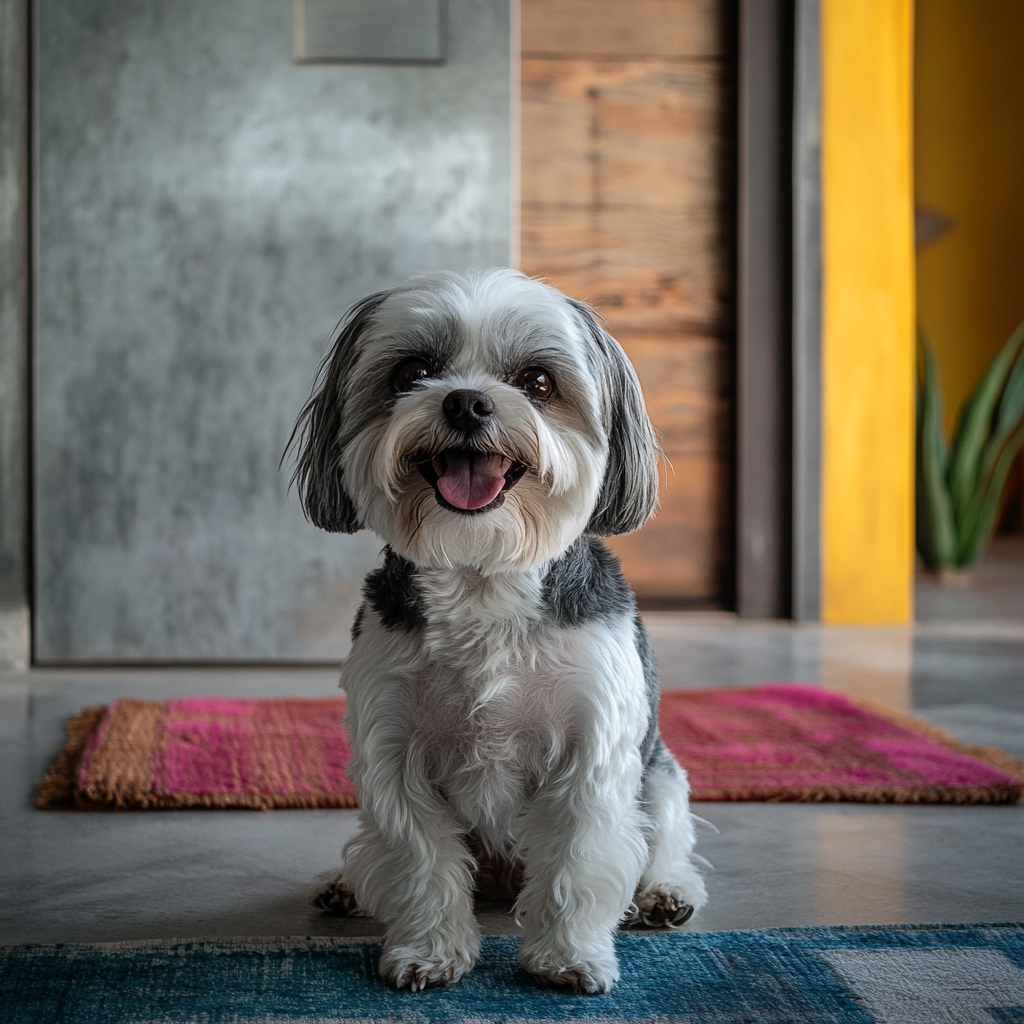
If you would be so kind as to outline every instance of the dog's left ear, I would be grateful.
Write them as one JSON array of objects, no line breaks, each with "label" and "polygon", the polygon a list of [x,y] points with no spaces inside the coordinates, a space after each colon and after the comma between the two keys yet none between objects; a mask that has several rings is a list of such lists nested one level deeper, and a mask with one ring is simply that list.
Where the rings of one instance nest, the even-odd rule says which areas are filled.
[{"label": "dog's left ear", "polygon": [[608,458],[604,480],[586,532],[600,537],[628,533],[640,528],[652,513],[657,502],[659,446],[647,413],[642,392],[634,369],[618,343],[599,324],[596,315],[588,306],[575,300],[569,300],[591,339],[594,367],[602,391],[602,416],[609,443]]},{"label": "dog's left ear", "polygon": [[351,308],[342,321],[340,333],[318,369],[310,398],[300,413],[282,459],[294,448],[298,451],[296,465],[292,480],[297,486],[304,511],[314,525],[329,532],[356,534],[362,527],[358,512],[345,483],[342,459],[344,387],[358,353],[358,342],[377,309],[392,292],[387,291],[371,294]]}]

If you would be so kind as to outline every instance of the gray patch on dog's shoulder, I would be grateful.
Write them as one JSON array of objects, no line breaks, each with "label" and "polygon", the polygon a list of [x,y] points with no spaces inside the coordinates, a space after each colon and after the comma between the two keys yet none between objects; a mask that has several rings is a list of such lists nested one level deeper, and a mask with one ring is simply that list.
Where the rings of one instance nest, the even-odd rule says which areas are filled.
[{"label": "gray patch on dog's shoulder", "polygon": [[581,537],[562,556],[551,564],[543,582],[542,597],[556,623],[564,627],[577,627],[595,620],[609,620],[633,612],[633,639],[642,665],[648,709],[648,725],[640,750],[644,773],[671,765],[674,771],[674,762],[661,738],[658,724],[660,689],[654,653],[640,614],[636,611],[634,597],[622,573],[618,559],[597,538]]},{"label": "gray patch on dog's shoulder", "polygon": [[640,614],[637,612],[634,617],[634,642],[638,652],[644,672],[645,688],[649,711],[648,729],[641,747],[641,755],[645,775],[657,762],[662,755],[671,757],[660,737],[659,724],[660,687],[654,653]]},{"label": "gray patch on dog's shoulder", "polygon": [[577,627],[595,620],[606,620],[629,613],[635,606],[633,595],[622,573],[618,560],[599,539],[591,537],[579,537],[562,556],[551,563],[543,580],[542,599],[558,625],[566,627]]},{"label": "gray patch on dog's shoulder", "polygon": [[357,611],[351,627],[351,640],[353,644],[362,635],[364,616],[365,618],[366,604],[364,601],[359,607]]},{"label": "gray patch on dog's shoulder", "polygon": [[[413,563],[399,555],[389,547],[384,550],[384,561],[382,565],[368,574],[364,583],[363,592],[367,602],[378,615],[386,629],[410,632],[423,626],[425,619],[421,596],[415,578],[415,567]],[[361,614],[356,620],[361,624]]]}]

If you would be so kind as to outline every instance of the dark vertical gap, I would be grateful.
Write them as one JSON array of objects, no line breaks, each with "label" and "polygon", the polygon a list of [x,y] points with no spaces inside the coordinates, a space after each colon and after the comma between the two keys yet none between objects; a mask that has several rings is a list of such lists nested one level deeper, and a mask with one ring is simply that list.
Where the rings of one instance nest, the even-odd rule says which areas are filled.
[{"label": "dark vertical gap", "polygon": [[779,389],[779,442],[777,470],[781,488],[777,503],[779,547],[779,574],[776,591],[779,617],[791,617],[793,608],[792,566],[793,480],[793,151],[793,112],[795,77],[795,8],[792,0],[783,0],[779,14],[779,59],[776,82],[779,107],[778,136],[781,148],[778,158],[778,183],[779,221],[777,245],[780,270],[778,282],[781,323],[777,356],[777,369],[781,377]]},{"label": "dark vertical gap", "polygon": [[739,11],[737,242],[736,476],[735,607],[741,616],[764,618],[788,617],[792,610],[792,252],[792,128],[794,33],[794,0],[741,0]]},{"label": "dark vertical gap", "polygon": [[721,196],[719,210],[719,227],[724,263],[729,271],[723,284],[722,306],[726,313],[720,326],[721,336],[728,347],[728,380],[724,383],[729,412],[722,444],[720,472],[722,476],[721,514],[722,520],[716,533],[718,552],[716,571],[716,605],[734,609],[736,601],[736,553],[735,548],[737,475],[735,471],[737,442],[735,410],[737,406],[737,328],[736,301],[738,284],[736,276],[739,170],[738,126],[739,122],[739,43],[741,0],[724,0],[720,9],[720,31],[724,44],[722,90],[719,135],[721,146],[718,172],[721,177]]}]

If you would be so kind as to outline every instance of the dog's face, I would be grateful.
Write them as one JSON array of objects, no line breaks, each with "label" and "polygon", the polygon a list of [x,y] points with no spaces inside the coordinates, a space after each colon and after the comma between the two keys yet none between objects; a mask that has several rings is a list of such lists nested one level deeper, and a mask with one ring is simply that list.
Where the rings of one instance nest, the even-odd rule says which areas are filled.
[{"label": "dog's face", "polygon": [[350,312],[319,373],[314,392],[295,429],[299,448],[296,476],[305,509],[315,525],[341,533],[371,528],[403,556],[424,567],[473,567],[487,573],[528,569],[558,556],[581,532],[610,535],[639,528],[655,506],[657,448],[635,374],[616,342],[599,327],[590,310],[550,288],[508,269],[480,273],[424,275],[395,289],[368,297]]}]

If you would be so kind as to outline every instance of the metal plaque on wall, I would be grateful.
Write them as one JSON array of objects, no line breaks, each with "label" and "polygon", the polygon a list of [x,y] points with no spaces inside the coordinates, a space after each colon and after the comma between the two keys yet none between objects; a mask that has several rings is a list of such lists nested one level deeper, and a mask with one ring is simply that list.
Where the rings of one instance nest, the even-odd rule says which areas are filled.
[{"label": "metal plaque on wall", "polygon": [[296,61],[311,63],[330,62],[366,62],[439,63],[445,59],[445,0],[293,0],[293,50]]}]

